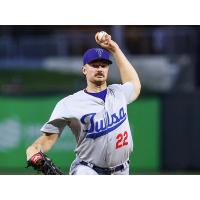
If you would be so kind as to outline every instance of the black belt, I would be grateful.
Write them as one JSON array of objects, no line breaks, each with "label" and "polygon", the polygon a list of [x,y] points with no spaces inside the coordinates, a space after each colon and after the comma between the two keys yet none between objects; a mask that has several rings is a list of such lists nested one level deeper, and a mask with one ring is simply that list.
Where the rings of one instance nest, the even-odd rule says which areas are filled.
[{"label": "black belt", "polygon": [[[85,162],[86,161],[81,161],[80,164],[87,166],[95,170],[98,174],[105,175],[110,175],[115,172],[122,170],[126,169],[125,168],[124,164],[122,164],[118,166],[111,168],[105,168],[99,167],[91,163]],[[125,162],[125,163],[129,164],[129,161]]]}]

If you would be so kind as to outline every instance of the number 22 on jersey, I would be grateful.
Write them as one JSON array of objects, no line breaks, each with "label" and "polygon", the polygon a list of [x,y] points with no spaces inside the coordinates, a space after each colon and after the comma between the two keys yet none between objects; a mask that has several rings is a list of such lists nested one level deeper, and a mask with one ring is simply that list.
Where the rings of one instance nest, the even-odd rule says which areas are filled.
[{"label": "number 22 on jersey", "polygon": [[118,149],[126,145],[128,145],[128,140],[127,142],[128,136],[128,132],[126,131],[123,133],[119,133],[116,137],[117,140],[116,145],[116,149]]}]

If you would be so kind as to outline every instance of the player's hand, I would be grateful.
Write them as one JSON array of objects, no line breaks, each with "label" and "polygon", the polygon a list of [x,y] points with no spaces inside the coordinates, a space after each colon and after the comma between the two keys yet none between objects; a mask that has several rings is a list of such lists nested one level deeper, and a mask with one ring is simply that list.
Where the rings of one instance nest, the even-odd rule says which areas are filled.
[{"label": "player's hand", "polygon": [[98,38],[98,33],[99,33],[98,31],[95,35],[95,39],[97,43],[98,44],[103,48],[104,48],[112,53],[116,53],[114,52],[119,48],[116,42],[115,42],[111,39],[111,35],[110,35],[106,33],[101,40],[101,42]]}]

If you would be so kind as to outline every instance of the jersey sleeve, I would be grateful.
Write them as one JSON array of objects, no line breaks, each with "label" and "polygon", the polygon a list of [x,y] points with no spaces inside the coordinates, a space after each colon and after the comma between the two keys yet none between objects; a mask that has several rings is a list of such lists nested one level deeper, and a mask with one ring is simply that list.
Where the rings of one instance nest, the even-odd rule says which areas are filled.
[{"label": "jersey sleeve", "polygon": [[128,104],[132,102],[136,99],[136,95],[135,91],[134,84],[130,82],[127,82],[121,85],[121,89],[126,99],[127,103]]},{"label": "jersey sleeve", "polygon": [[128,104],[132,102],[136,99],[136,95],[135,91],[134,84],[130,82],[127,82],[123,84],[115,84],[111,86],[113,86],[122,93],[123,93],[124,96],[127,103]]},{"label": "jersey sleeve", "polygon": [[69,116],[70,112],[63,100],[61,100],[61,101],[57,103],[50,117],[49,121],[48,121],[44,124],[40,130],[43,132],[48,133],[56,133],[60,135],[67,124],[68,123],[67,119]]}]

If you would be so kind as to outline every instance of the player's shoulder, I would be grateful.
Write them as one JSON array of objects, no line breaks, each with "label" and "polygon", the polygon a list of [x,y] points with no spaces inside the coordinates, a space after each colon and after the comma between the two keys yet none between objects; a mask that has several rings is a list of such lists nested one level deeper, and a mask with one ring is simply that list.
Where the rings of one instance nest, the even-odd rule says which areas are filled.
[{"label": "player's shoulder", "polygon": [[109,89],[114,92],[120,92],[118,93],[124,92],[122,93],[126,92],[124,93],[128,92],[128,93],[133,91],[134,87],[134,85],[130,82],[125,82],[127,83],[119,84],[113,84],[108,86]]},{"label": "player's shoulder", "polygon": [[118,90],[123,89],[127,87],[128,88],[129,87],[133,87],[133,84],[130,82],[125,82],[127,83],[119,84],[113,84],[108,86],[108,88]]},{"label": "player's shoulder", "polygon": [[59,104],[66,104],[66,102],[69,106],[69,104],[78,100],[80,100],[81,96],[83,96],[83,90],[79,90],[81,91],[76,92],[65,97],[61,99],[58,103]]},{"label": "player's shoulder", "polygon": [[108,85],[108,89],[112,90],[116,91],[114,90],[119,90],[120,89],[122,85],[120,84],[110,84],[112,85]]}]

